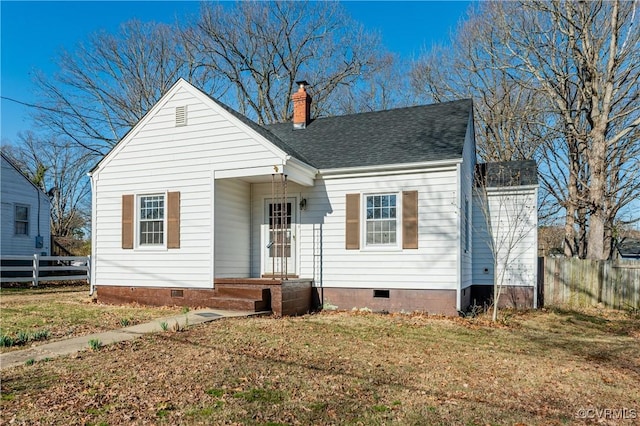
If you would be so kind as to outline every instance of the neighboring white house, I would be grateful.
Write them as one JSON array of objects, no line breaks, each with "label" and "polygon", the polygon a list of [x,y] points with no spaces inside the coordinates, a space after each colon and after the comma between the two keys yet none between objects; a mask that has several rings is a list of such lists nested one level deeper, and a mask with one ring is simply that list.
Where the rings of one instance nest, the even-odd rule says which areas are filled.
[{"label": "neighboring white house", "polygon": [[9,158],[0,153],[1,161],[0,189],[1,209],[1,222],[0,237],[1,243],[0,256],[29,256],[35,254],[50,255],[50,201],[47,195],[29,180]]},{"label": "neighboring white house", "polygon": [[[277,278],[282,281],[311,281],[320,303],[344,309],[359,307],[390,311],[423,311],[453,315],[469,306],[474,283],[472,205],[474,176],[476,165],[472,101],[468,100],[309,120],[310,99],[303,82],[294,97],[294,122],[260,126],[180,79],[91,172],[93,196],[92,239],[92,284],[101,299],[180,304],[170,297],[184,297],[182,303],[207,303],[206,291],[240,278]],[[533,256],[522,262],[535,262]]]}]

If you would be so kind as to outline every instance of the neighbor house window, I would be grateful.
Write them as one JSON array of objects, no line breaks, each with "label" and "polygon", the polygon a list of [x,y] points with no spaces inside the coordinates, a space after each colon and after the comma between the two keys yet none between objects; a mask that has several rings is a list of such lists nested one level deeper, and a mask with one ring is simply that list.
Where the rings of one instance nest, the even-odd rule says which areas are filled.
[{"label": "neighbor house window", "polygon": [[398,226],[397,211],[397,194],[382,194],[380,195],[367,195],[365,203],[366,225],[366,246],[384,246],[397,245],[397,230]]},{"label": "neighbor house window", "polygon": [[29,207],[24,205],[15,205],[15,235],[29,235]]},{"label": "neighbor house window", "polygon": [[146,195],[139,197],[139,246],[158,245],[164,245],[165,195]]}]

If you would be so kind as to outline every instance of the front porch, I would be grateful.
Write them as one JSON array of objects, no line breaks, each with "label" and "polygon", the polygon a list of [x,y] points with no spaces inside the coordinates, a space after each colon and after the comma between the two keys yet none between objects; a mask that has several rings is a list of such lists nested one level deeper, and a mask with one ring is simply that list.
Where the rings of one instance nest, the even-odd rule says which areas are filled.
[{"label": "front porch", "polygon": [[305,314],[317,307],[317,299],[314,295],[313,280],[309,279],[234,278],[215,278],[213,289],[155,287],[97,286],[98,297],[101,302],[111,304],[136,303],[155,306],[164,306],[171,305],[195,307],[204,307],[229,310],[239,310],[257,312],[270,312],[276,316],[292,316]]}]

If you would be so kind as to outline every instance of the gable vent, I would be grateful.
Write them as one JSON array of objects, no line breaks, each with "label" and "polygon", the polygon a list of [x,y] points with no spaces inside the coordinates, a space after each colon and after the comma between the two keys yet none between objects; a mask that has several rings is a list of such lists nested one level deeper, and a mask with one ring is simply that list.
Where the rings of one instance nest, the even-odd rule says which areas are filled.
[{"label": "gable vent", "polygon": [[186,105],[184,106],[180,106],[176,107],[176,112],[175,125],[176,127],[181,126],[186,126],[187,122],[187,109]]}]

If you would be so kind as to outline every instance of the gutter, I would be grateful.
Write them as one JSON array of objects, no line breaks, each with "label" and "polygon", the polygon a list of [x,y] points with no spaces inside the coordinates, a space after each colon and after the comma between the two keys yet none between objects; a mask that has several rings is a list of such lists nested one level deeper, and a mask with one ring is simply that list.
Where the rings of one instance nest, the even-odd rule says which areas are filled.
[{"label": "gutter", "polygon": [[421,162],[378,165],[350,167],[327,169],[318,170],[321,176],[327,178],[335,178],[344,177],[348,175],[359,175],[363,176],[378,175],[381,173],[404,172],[413,170],[436,169],[455,169],[457,165],[462,163],[462,158],[459,159]]}]

